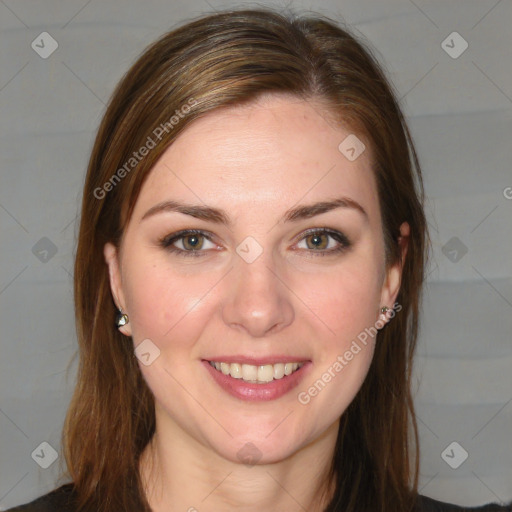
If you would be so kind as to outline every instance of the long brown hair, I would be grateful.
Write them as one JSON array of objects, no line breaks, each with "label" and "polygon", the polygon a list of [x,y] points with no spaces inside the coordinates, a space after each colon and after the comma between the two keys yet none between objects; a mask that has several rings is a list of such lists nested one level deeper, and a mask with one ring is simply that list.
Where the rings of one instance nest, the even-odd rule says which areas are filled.
[{"label": "long brown hair", "polygon": [[326,511],[411,511],[418,484],[418,435],[411,393],[411,369],[418,331],[419,306],[428,246],[428,236],[423,208],[423,187],[421,173],[411,137],[391,87],[369,49],[334,22],[320,15],[298,17],[265,9],[228,11],[201,17],[163,36],[143,53],[119,83],[109,103],[95,140],[85,182],[74,276],[74,294],[79,353],[77,384],[65,421],[62,439],[68,473],[74,485],[79,509],[106,512],[151,510],[144,494],[138,467],[140,456],[155,431],[154,399],[140,372],[131,343],[114,327],[115,309],[102,249],[107,241],[119,245],[144,180],[159,157],[188,125],[209,111],[253,101],[264,93],[283,93],[318,102],[332,118],[347,125],[371,144],[388,265],[400,259],[398,240],[400,223],[407,220],[411,229],[398,300],[403,310],[379,332],[372,365],[361,389],[342,416],[330,476],[336,491]]}]

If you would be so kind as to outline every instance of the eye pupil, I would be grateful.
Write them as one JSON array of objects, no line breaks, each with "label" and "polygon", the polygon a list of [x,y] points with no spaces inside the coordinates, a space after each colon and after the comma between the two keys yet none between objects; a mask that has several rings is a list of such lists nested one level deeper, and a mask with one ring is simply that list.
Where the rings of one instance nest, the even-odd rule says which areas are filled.
[{"label": "eye pupil", "polygon": [[197,235],[190,235],[186,237],[184,237],[184,246],[187,248],[197,249],[197,247],[201,245],[200,243],[199,236]]},{"label": "eye pupil", "polygon": [[311,235],[310,238],[315,249],[316,248],[323,248],[325,247],[325,243],[322,241],[322,237],[326,235],[320,234],[314,234],[316,235]]}]

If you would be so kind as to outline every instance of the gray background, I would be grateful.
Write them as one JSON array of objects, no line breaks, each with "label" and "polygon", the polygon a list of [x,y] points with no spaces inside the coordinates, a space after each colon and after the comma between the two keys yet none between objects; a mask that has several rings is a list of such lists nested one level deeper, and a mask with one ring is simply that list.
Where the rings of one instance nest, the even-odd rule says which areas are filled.
[{"label": "gray background", "polygon": [[[417,385],[416,398],[422,449],[420,489],[423,494],[464,505],[512,499],[512,209],[511,132],[512,82],[510,61],[512,8],[511,0],[450,1],[370,0],[324,1],[287,3],[295,10],[311,9],[343,21],[371,42],[397,89],[423,163],[428,198],[427,213],[435,248],[424,299],[424,317],[415,371]],[[0,0],[0,124],[1,184],[0,193],[1,253],[0,289],[1,325],[0,395],[0,511],[54,489],[62,456],[46,470],[36,464],[52,454],[45,441],[61,454],[60,435],[76,372],[76,345],[72,304],[72,272],[81,189],[94,134],[114,85],[147,44],[190,17],[226,7],[258,5],[239,2],[106,0],[30,1]],[[31,46],[45,30],[58,42],[58,49],[44,60]],[[453,32],[457,31],[469,46],[458,58],[464,43]],[[259,5],[285,6],[284,2],[263,2]],[[469,456],[461,465],[464,449]]]}]

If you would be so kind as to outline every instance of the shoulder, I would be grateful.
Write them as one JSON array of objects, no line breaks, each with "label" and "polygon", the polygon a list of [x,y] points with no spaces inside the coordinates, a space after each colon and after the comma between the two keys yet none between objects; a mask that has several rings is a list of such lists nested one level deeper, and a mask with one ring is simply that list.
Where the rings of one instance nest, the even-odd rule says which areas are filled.
[{"label": "shoulder", "polygon": [[6,512],[75,512],[75,508],[73,504],[74,492],[74,488],[72,482],[61,486],[29,503],[23,504],[7,510]]},{"label": "shoulder", "polygon": [[507,505],[490,504],[474,507],[464,507],[452,504],[441,502],[425,496],[419,495],[417,506],[414,512],[512,512],[512,502]]},{"label": "shoulder", "polygon": [[[6,512],[75,512],[74,499],[74,487],[72,483],[61,486],[47,494],[40,497],[33,501],[7,510]],[[512,512],[512,502],[507,505],[490,504],[474,507],[464,507],[439,501],[425,496],[419,495],[415,512]]]}]

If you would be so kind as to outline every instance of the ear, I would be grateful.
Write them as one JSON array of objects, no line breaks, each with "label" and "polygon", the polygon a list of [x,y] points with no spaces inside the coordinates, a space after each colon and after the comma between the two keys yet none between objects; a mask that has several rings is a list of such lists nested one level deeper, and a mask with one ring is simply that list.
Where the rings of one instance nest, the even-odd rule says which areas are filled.
[{"label": "ear", "polygon": [[[407,253],[410,231],[410,227],[407,222],[403,222],[400,227],[400,235],[398,239],[401,255],[401,261],[398,261],[387,269],[385,278],[382,289],[380,306],[386,306],[392,310],[401,285],[403,267]],[[379,308],[380,318],[385,319],[386,323],[390,317],[382,316]]]},{"label": "ear", "polygon": [[[122,286],[122,282],[119,259],[117,247],[109,242],[104,245],[104,255],[109,271],[110,286],[114,301],[118,309],[122,309],[123,313],[129,314],[128,313],[125,307],[125,298]],[[127,336],[131,336],[132,334],[129,322],[127,324],[119,328],[120,332]]]}]

